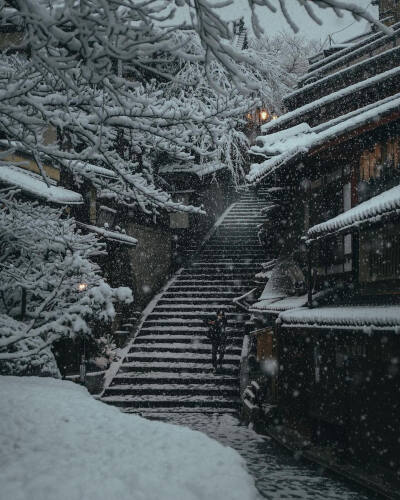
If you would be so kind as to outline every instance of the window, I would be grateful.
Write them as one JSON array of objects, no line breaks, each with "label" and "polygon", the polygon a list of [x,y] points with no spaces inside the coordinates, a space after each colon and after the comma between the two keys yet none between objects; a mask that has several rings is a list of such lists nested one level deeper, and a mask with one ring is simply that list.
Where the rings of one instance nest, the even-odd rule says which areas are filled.
[{"label": "window", "polygon": [[369,283],[388,280],[396,280],[400,279],[400,225],[389,224],[373,231],[361,231],[360,236],[359,275],[360,282]]}]

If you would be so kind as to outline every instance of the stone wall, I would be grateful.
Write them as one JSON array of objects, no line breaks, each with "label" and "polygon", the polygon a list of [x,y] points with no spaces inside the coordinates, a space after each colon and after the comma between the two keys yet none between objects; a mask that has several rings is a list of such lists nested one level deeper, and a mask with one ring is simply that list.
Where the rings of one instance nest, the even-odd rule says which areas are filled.
[{"label": "stone wall", "polygon": [[171,272],[172,260],[171,235],[169,228],[157,225],[151,226],[141,225],[130,221],[126,226],[127,233],[138,239],[138,244],[136,248],[129,249],[128,253],[133,276],[133,288],[135,307],[140,308],[144,307],[163,285]]}]

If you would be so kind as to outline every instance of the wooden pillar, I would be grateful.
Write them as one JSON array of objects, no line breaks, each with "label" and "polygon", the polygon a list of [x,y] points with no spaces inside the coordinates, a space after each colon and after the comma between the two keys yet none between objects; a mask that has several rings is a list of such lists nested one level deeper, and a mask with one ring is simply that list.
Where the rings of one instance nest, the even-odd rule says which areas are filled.
[{"label": "wooden pillar", "polygon": [[313,286],[312,279],[312,251],[313,249],[312,242],[308,242],[307,257],[307,270],[308,292],[308,297],[307,306],[312,309],[312,290]]}]

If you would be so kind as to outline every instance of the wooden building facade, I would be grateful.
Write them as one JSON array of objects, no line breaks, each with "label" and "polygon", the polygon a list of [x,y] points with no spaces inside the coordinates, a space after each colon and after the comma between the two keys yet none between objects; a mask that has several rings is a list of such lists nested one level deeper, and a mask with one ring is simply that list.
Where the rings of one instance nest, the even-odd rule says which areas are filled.
[{"label": "wooden building facade", "polygon": [[[400,78],[400,62],[397,57],[400,40],[400,25],[393,24],[393,34],[374,33],[312,65],[300,88],[286,99],[288,113],[265,127],[253,150],[258,162],[252,165],[249,179],[256,187],[270,193],[278,188],[292,194],[284,205],[296,222],[286,237],[297,242],[290,255],[306,276],[307,295],[284,291],[273,296],[268,283],[260,298],[251,308],[257,330],[274,327],[279,370],[268,383],[274,383],[274,419],[266,422],[284,440],[289,436],[297,436],[307,450],[323,449],[328,462],[352,464],[379,484],[379,474],[393,484],[400,485],[400,433],[398,423],[400,412],[400,161]],[[280,262],[287,262],[288,254],[272,255]]]}]

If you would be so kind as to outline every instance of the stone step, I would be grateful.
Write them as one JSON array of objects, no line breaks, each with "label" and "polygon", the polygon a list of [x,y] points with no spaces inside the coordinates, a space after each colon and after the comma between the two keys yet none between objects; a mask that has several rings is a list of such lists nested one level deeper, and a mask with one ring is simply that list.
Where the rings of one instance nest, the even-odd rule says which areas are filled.
[{"label": "stone step", "polygon": [[[190,317],[185,317],[176,315],[169,318],[147,319],[143,325],[142,330],[146,331],[148,329],[159,329],[163,328],[172,329],[183,328],[188,331],[193,332],[201,328],[207,328],[204,321],[208,315],[204,315],[204,318],[198,318],[198,316]],[[228,333],[233,329],[239,330],[243,322],[242,318],[238,317],[234,318],[228,319]]]},{"label": "stone step", "polygon": [[238,269],[234,270],[230,269],[210,268],[203,268],[199,267],[195,269],[186,269],[182,271],[182,276],[190,276],[194,279],[200,279],[204,276],[214,276],[218,278],[224,277],[227,279],[253,279],[256,272],[258,272],[261,267],[262,266],[258,266],[253,268],[247,269]]},{"label": "stone step", "polygon": [[[179,325],[173,325],[169,325],[159,326],[145,326],[141,328],[139,335],[141,336],[162,334],[166,335],[169,333],[172,335],[177,334],[191,336],[197,336],[201,335],[206,336],[208,328],[204,326],[196,326],[190,327],[186,324],[181,326]],[[229,337],[243,336],[243,332],[241,328],[228,328],[227,332]]]},{"label": "stone step", "polygon": [[[144,344],[153,343],[157,344],[162,343],[169,345],[174,342],[184,343],[189,346],[193,344],[200,345],[209,343],[209,339],[204,335],[192,335],[188,334],[184,335],[177,335],[173,333],[169,334],[162,333],[156,334],[149,333],[142,336],[141,332],[135,340],[134,345],[139,345]],[[229,344],[238,345],[242,344],[243,337],[242,333],[238,334],[234,334],[230,333],[229,338]]]},{"label": "stone step", "polygon": [[247,286],[243,286],[230,284],[216,285],[215,286],[204,284],[199,283],[195,285],[173,285],[168,288],[168,292],[183,291],[205,291],[203,292],[212,291],[227,291],[238,292],[238,293],[246,291],[248,288]]},{"label": "stone step", "polygon": [[182,297],[164,297],[157,302],[159,305],[168,304],[206,304],[212,307],[217,307],[221,305],[231,305],[232,303],[231,298],[222,297],[214,298],[212,301],[209,297],[207,298],[202,297],[194,298],[188,296]]},{"label": "stone step", "polygon": [[[198,363],[186,363],[184,367],[180,364],[164,362],[154,362],[150,363],[142,362],[133,362],[131,363],[123,363],[120,368],[120,372],[133,372],[131,371],[140,372],[160,372],[191,373],[202,373],[211,374],[214,372],[210,362],[202,364]],[[224,363],[224,374],[231,375],[238,375],[239,371],[239,364]]]},{"label": "stone step", "polygon": [[202,396],[207,395],[216,397],[221,396],[237,399],[239,395],[239,388],[227,385],[204,384],[200,386],[197,384],[192,385],[188,384],[174,384],[166,383],[164,384],[144,384],[139,386],[138,384],[128,385],[127,384],[110,386],[104,393],[103,397],[115,395],[127,395],[150,396],[154,396],[158,395],[165,396]]},{"label": "stone step", "polygon": [[250,280],[245,281],[241,279],[220,279],[224,277],[217,276],[212,279],[196,279],[198,280],[191,279],[187,279],[185,275],[175,280],[173,284],[169,288],[172,286],[183,285],[213,285],[211,286],[218,285],[227,285],[225,286],[233,285],[238,286],[236,285],[245,286],[252,281]]},{"label": "stone step", "polygon": [[102,397],[101,400],[105,403],[117,406],[122,406],[146,408],[171,408],[175,407],[182,408],[189,408],[194,407],[198,408],[204,406],[211,408],[216,408],[220,409],[229,408],[239,408],[239,398],[233,400],[230,398],[224,398],[220,396],[194,396],[184,395],[180,397],[176,396],[140,396],[129,395],[125,396],[112,396]]},{"label": "stone step", "polygon": [[[201,355],[209,356],[211,352],[211,343],[192,343],[192,347],[188,344],[183,343],[181,344],[151,343],[141,344],[135,342],[129,350],[129,354],[133,354],[138,352],[167,353],[185,355],[185,353],[198,353]],[[241,354],[241,349],[237,346],[232,346],[228,345],[225,351],[227,355],[237,356]]]},{"label": "stone step", "polygon": [[[171,322],[176,323],[175,319],[183,320],[181,319],[191,321],[195,320],[200,326],[204,324],[204,320],[212,315],[214,315],[214,311],[209,312],[205,311],[183,311],[177,315],[177,313],[173,311],[166,311],[162,312],[153,312],[149,314],[146,318],[145,322],[152,322],[156,321],[161,324],[163,322],[167,325],[171,323]],[[242,322],[245,315],[242,311],[238,310],[234,311],[226,311],[226,318],[229,326],[233,326],[229,324],[234,323],[238,321]],[[165,319],[167,321],[162,321]]]},{"label": "stone step", "polygon": [[[215,313],[214,308],[210,308],[209,303],[199,304],[191,303],[193,304],[183,304],[169,305],[171,304],[157,305],[153,310],[153,312],[176,311],[176,312],[183,311],[197,312],[201,313],[210,312]],[[224,304],[219,307],[225,312],[238,310],[235,305],[228,305]]]},{"label": "stone step", "polygon": [[192,373],[180,373],[178,377],[176,372],[153,371],[149,372],[126,372],[122,374],[120,373],[115,376],[112,382],[118,385],[126,384],[130,385],[134,383],[139,384],[155,385],[164,383],[175,384],[190,384],[194,385],[209,384],[222,385],[237,386],[238,380],[236,376],[225,374],[219,374],[198,372]]},{"label": "stone step", "polygon": [[[207,354],[199,352],[186,352],[184,357],[182,356],[182,352],[158,351],[154,351],[150,353],[146,352],[137,351],[129,353],[125,356],[123,363],[132,363],[136,361],[141,362],[161,362],[166,363],[181,364],[183,368],[188,364],[196,363],[205,364],[211,362],[210,352]],[[228,365],[233,365],[239,363],[241,357],[237,354],[225,354],[224,359]]]},{"label": "stone step", "polygon": [[207,297],[210,302],[214,302],[214,299],[218,299],[224,297],[234,299],[237,295],[235,292],[225,291],[212,292],[212,291],[203,292],[199,291],[198,292],[192,291],[172,291],[170,292],[168,291],[163,294],[163,298],[185,298],[183,297],[203,298]]}]

